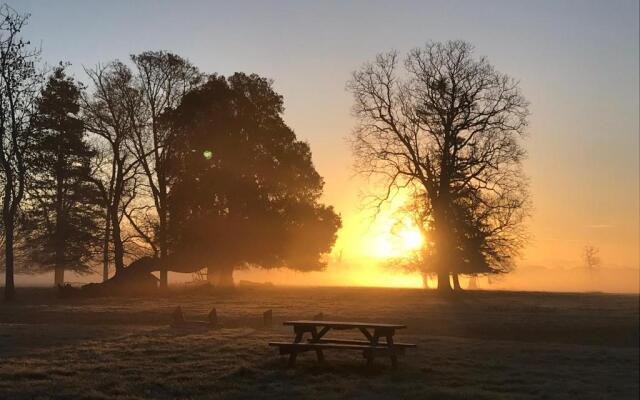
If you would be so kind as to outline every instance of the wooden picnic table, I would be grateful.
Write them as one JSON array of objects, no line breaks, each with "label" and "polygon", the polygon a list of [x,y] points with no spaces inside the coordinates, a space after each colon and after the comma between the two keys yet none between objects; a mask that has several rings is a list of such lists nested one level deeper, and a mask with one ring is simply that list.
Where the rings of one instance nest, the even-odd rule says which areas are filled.
[{"label": "wooden picnic table", "polygon": [[[272,342],[268,345],[278,347],[281,354],[289,354],[289,365],[293,367],[298,353],[309,351],[315,351],[319,362],[324,362],[323,350],[331,349],[354,350],[362,350],[368,366],[373,363],[376,354],[389,355],[394,369],[397,365],[397,356],[403,353],[406,348],[416,347],[416,345],[408,343],[395,343],[394,336],[397,329],[406,329],[405,325],[377,323],[312,320],[297,320],[293,321],[285,321],[283,325],[293,327],[295,335],[293,342]],[[361,332],[365,340],[328,339],[324,336],[331,330],[357,330]],[[306,333],[311,334],[306,342],[302,342]],[[379,340],[384,337],[384,342]]]}]

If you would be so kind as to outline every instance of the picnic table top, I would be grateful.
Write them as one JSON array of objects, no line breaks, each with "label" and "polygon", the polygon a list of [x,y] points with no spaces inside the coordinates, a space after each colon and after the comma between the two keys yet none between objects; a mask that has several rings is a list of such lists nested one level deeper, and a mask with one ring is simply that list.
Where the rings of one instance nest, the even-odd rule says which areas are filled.
[{"label": "picnic table top", "polygon": [[403,329],[407,327],[404,325],[393,324],[375,323],[356,322],[338,321],[312,320],[294,320],[292,321],[285,321],[282,325],[291,326],[320,326],[334,328],[384,328]]}]

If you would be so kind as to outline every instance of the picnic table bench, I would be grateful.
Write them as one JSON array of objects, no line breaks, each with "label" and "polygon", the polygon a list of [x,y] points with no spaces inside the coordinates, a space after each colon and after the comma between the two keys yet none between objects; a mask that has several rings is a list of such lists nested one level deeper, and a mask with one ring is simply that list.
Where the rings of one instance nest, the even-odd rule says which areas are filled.
[{"label": "picnic table bench", "polygon": [[[299,352],[315,351],[319,362],[325,361],[323,351],[328,349],[349,350],[357,350],[362,351],[368,365],[372,364],[376,355],[390,356],[393,368],[397,367],[397,356],[404,353],[405,348],[416,348],[415,344],[394,342],[394,337],[396,330],[406,328],[406,325],[371,323],[331,321],[298,320],[294,321],[285,321],[283,325],[293,327],[295,335],[293,342],[270,342],[269,346],[278,347],[281,355],[289,355],[289,366],[293,366]],[[364,336],[365,340],[329,339],[323,337],[331,330],[359,330]],[[304,334],[309,332],[310,338],[303,342]],[[381,343],[380,338],[385,338]]]}]

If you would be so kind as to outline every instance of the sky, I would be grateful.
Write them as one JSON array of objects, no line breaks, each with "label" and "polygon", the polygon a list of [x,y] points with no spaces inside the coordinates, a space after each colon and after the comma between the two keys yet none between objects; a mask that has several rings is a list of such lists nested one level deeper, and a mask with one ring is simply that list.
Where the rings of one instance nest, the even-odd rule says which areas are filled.
[{"label": "sky", "polygon": [[[25,37],[42,46],[42,59],[52,65],[61,60],[71,62],[76,78],[87,81],[83,69],[148,50],[169,50],[189,59],[204,72],[228,75],[236,71],[253,72],[273,79],[275,89],[285,97],[285,119],[299,137],[310,143],[316,167],[326,181],[324,200],[342,214],[343,226],[327,272],[307,274],[288,272],[240,272],[236,278],[317,284],[396,286],[420,286],[419,276],[398,274],[381,266],[380,257],[371,257],[383,242],[388,225],[384,218],[374,220],[362,210],[362,195],[371,189],[355,173],[347,139],[357,122],[351,115],[352,96],[344,89],[351,72],[380,52],[395,49],[403,53],[430,40],[462,39],[474,43],[477,56],[486,56],[497,69],[519,80],[522,91],[531,104],[530,126],[525,145],[529,155],[524,167],[530,179],[534,211],[528,225],[531,239],[518,263],[518,272],[502,280],[501,287],[564,290],[638,291],[640,248],[639,1],[307,1],[68,1],[24,0],[9,2],[18,11],[32,13]],[[580,268],[582,250],[587,243],[599,248],[604,268],[615,272],[598,278],[586,276]],[[538,279],[550,270],[567,274],[566,280],[585,282],[560,286]]]}]

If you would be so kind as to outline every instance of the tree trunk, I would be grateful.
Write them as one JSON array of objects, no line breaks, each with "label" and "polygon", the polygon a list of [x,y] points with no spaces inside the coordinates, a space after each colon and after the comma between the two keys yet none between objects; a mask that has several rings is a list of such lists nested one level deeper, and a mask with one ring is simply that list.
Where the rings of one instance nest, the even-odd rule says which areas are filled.
[{"label": "tree trunk", "polygon": [[207,267],[207,276],[209,283],[216,287],[234,287],[233,274],[233,267]]},{"label": "tree trunk", "polygon": [[57,177],[56,188],[56,215],[55,238],[55,256],[54,279],[54,286],[63,285],[64,283],[64,265],[65,243],[63,235],[63,226],[65,222],[63,194],[64,180],[62,176],[63,172],[61,171],[63,162],[60,155],[60,149],[58,149],[58,157],[56,173]]},{"label": "tree trunk", "polygon": [[477,290],[478,289],[477,282],[477,276],[473,275],[470,279],[468,284],[467,289],[473,290]]},{"label": "tree trunk", "polygon": [[54,286],[63,285],[64,285],[64,274],[65,270],[64,266],[57,265],[54,269]]},{"label": "tree trunk", "polygon": [[427,274],[425,273],[421,273],[421,276],[423,284],[423,288],[428,289],[429,289],[429,279]]},{"label": "tree trunk", "polygon": [[450,274],[448,270],[448,263],[450,259],[452,244],[452,238],[447,219],[446,206],[442,203],[446,204],[446,195],[441,195],[440,199],[434,202],[433,212],[434,218],[434,239],[436,252],[437,256],[435,262],[438,280],[438,291],[447,293],[452,291],[450,280]]},{"label": "tree trunk", "polygon": [[110,216],[107,214],[105,221],[105,228],[103,246],[103,282],[106,282],[109,278],[109,253],[110,231]]},{"label": "tree trunk", "polygon": [[115,270],[116,274],[117,274],[124,270],[124,246],[121,237],[121,233],[118,218],[117,211],[111,210],[111,225],[112,237],[114,249],[114,260]]},{"label": "tree trunk", "polygon": [[438,275],[438,283],[437,290],[443,292],[447,292],[447,293],[452,291],[450,280],[449,272],[438,272],[437,277]]},{"label": "tree trunk", "polygon": [[167,259],[167,249],[166,226],[166,213],[163,207],[159,213],[160,215],[159,222],[159,229],[160,263],[161,267],[160,272],[160,289],[165,291],[168,287],[168,272],[167,267],[165,262]]},{"label": "tree trunk", "polygon": [[[13,247],[14,235],[14,222],[12,216],[7,215],[8,211],[4,211],[4,218],[5,246],[5,285],[4,298],[8,301],[13,300],[15,295],[14,272],[14,251]],[[5,205],[6,208],[9,205]]]},{"label": "tree trunk", "polygon": [[455,273],[455,272],[451,274],[453,282],[453,289],[456,291],[461,291],[462,289],[459,282],[459,277],[458,273]]}]

